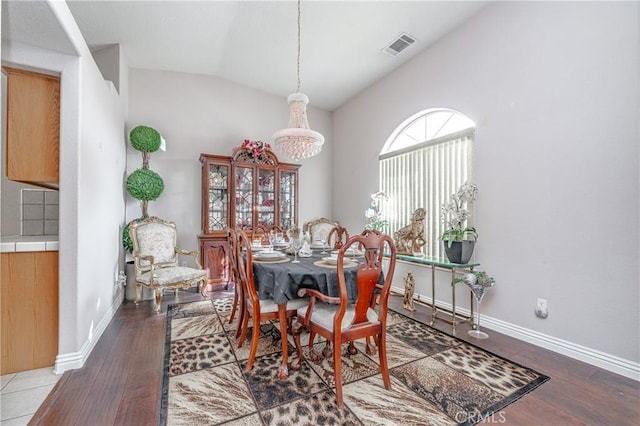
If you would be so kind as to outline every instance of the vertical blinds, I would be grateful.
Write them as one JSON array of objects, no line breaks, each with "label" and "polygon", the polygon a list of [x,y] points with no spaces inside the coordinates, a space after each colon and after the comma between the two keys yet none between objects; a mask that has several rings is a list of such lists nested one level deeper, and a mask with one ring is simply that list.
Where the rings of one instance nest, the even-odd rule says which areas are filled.
[{"label": "vertical blinds", "polygon": [[410,223],[412,213],[418,208],[422,207],[426,209],[425,232],[426,245],[422,248],[427,257],[436,258],[445,257],[440,236],[444,230],[440,212],[441,207],[461,185],[472,178],[472,153],[473,129],[429,141],[409,148],[380,156],[379,164],[380,188],[389,198],[382,208],[382,213],[388,222],[387,232],[392,235],[399,229]]}]

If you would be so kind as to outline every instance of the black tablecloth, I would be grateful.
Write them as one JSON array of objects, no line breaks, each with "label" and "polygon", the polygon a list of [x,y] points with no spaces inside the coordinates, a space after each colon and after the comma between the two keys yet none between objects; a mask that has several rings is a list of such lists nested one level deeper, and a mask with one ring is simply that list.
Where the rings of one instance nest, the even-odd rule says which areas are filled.
[{"label": "black tablecloth", "polygon": [[[318,290],[327,296],[338,297],[339,293],[336,268],[328,268],[315,265],[314,263],[329,255],[315,252],[310,258],[298,258],[301,263],[284,262],[286,263],[253,262],[254,280],[260,300],[273,299],[276,304],[285,304],[289,300],[298,298],[297,294],[298,288],[310,288]],[[346,285],[349,303],[354,303],[357,297],[357,285],[356,281],[357,267],[345,268]],[[354,258],[355,263],[361,262],[363,258]]]}]

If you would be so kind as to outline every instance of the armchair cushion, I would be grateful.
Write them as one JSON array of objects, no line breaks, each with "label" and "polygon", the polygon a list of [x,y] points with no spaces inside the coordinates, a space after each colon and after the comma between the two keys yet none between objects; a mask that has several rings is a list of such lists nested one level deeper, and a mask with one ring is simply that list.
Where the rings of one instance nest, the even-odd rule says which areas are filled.
[{"label": "armchair cushion", "polygon": [[[310,319],[310,321],[328,330],[333,330],[334,326],[334,319],[339,306],[339,305],[316,301]],[[347,307],[344,317],[343,317],[341,330],[347,330],[353,323],[355,315],[355,308],[353,304]],[[379,321],[377,313],[372,309],[368,307],[367,314],[367,318],[369,322],[373,324]],[[309,305],[305,305],[297,310],[297,314],[298,318],[305,318]]]},{"label": "armchair cushion", "polygon": [[[153,276],[154,274],[153,284],[162,286],[173,285],[177,283],[181,283],[204,278],[207,274],[206,270],[202,270],[188,267],[177,266],[177,267],[164,268],[154,269]],[[151,284],[150,279],[150,272],[145,272],[137,277],[138,281],[147,285]]]}]

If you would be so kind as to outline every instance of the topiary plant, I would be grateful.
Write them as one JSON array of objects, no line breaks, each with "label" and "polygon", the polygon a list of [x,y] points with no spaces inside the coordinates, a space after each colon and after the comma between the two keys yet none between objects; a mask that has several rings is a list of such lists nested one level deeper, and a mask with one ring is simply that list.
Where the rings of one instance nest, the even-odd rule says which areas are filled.
[{"label": "topiary plant", "polygon": [[160,134],[156,129],[146,126],[141,125],[132,129],[129,136],[132,147],[142,152],[143,165],[128,176],[126,180],[126,187],[127,191],[132,197],[141,201],[142,217],[133,220],[124,227],[122,233],[122,240],[124,248],[131,253],[133,248],[129,233],[129,225],[148,217],[148,201],[156,200],[162,193],[164,189],[164,183],[160,175],[149,168],[149,161],[150,153],[159,149],[162,143],[162,138]]},{"label": "topiary plant", "polygon": [[159,132],[151,127],[143,126],[138,126],[130,131],[130,140],[133,147],[137,150],[143,152],[155,152],[161,145],[161,136]]},{"label": "topiary plant", "polygon": [[[131,173],[127,178],[126,183],[127,192],[133,197],[139,200],[146,201],[152,201],[157,199],[162,193],[164,189],[164,183],[162,178],[155,172],[147,168],[140,168]],[[146,217],[148,215],[144,214],[142,215]]]},{"label": "topiary plant", "polygon": [[122,243],[125,250],[131,253],[133,250],[133,242],[131,239],[129,231],[130,227],[131,224],[140,221],[144,219],[143,217],[132,220],[123,228],[122,235]]}]

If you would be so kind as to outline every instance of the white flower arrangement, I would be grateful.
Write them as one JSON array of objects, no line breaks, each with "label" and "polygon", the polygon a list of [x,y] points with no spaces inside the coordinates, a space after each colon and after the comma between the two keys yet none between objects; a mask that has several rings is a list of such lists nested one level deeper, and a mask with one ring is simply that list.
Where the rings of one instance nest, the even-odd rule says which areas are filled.
[{"label": "white flower arrangement", "polygon": [[365,212],[365,218],[366,220],[365,229],[370,229],[379,231],[389,223],[384,219],[380,210],[382,202],[387,200],[388,198],[384,192],[380,191],[371,195],[372,200],[369,208]]},{"label": "white flower arrangement", "polygon": [[466,222],[470,216],[470,213],[466,206],[476,200],[478,189],[476,185],[471,183],[465,182],[455,193],[451,195],[451,200],[443,205],[441,209],[442,220],[448,228],[442,235],[441,238],[444,241],[448,241],[449,247],[455,241],[463,241],[467,236],[471,236],[476,240],[477,234],[475,227],[466,227]]}]

